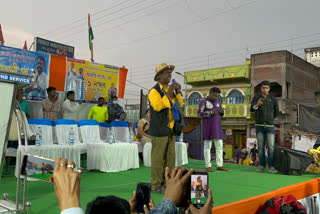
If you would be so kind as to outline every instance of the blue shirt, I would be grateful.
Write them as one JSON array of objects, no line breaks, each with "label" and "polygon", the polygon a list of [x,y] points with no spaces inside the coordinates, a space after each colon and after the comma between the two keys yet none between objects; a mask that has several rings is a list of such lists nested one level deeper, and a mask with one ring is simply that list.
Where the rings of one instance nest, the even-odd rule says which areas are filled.
[{"label": "blue shirt", "polygon": [[157,206],[152,210],[147,213],[149,214],[177,214],[177,209],[175,205],[170,200],[163,198]]}]

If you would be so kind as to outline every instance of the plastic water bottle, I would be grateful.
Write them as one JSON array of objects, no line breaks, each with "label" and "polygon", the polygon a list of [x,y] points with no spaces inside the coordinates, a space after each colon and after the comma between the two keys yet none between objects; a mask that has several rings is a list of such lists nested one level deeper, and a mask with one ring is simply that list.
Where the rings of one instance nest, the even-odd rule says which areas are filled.
[{"label": "plastic water bottle", "polygon": [[71,127],[69,133],[69,144],[72,145],[74,144],[74,132],[73,127]]},{"label": "plastic water bottle", "polygon": [[130,133],[129,142],[132,143],[134,142],[134,135],[132,130],[130,127]]},{"label": "plastic water bottle", "polygon": [[184,142],[183,139],[183,133],[182,131],[179,137],[179,142]]},{"label": "plastic water bottle", "polygon": [[114,143],[114,131],[110,126],[109,133],[109,137],[108,142],[110,143]]},{"label": "plastic water bottle", "polygon": [[41,145],[42,137],[42,128],[40,127],[38,127],[36,133],[36,145],[39,146]]}]

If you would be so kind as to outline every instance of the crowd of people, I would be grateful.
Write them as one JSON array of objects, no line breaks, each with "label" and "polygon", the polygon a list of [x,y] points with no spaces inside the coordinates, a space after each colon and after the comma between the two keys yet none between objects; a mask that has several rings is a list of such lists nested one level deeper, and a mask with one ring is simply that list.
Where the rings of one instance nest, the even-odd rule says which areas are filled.
[{"label": "crowd of people", "polygon": [[[81,169],[75,170],[75,163],[66,159],[62,159],[58,157],[55,162],[53,177],[55,189],[55,193],[59,203],[61,214],[83,214],[84,212],[80,205],[79,198],[80,200],[80,191]],[[164,196],[156,207],[151,197],[149,204],[144,204],[144,210],[146,214],[177,214],[177,208],[183,204],[185,199],[188,182],[194,170],[187,170],[186,168],[176,167],[171,171],[166,166],[164,174],[166,185]],[[99,196],[95,199],[87,204],[86,210],[86,214],[118,213],[119,214],[133,214],[137,213],[135,207],[136,193],[134,190],[132,197],[128,200],[117,197],[113,195],[105,196]],[[180,209],[186,211],[183,213],[202,214],[208,214],[212,212],[213,198],[211,188],[209,188],[207,201],[202,208],[198,209],[189,201],[187,201],[188,206]]]}]

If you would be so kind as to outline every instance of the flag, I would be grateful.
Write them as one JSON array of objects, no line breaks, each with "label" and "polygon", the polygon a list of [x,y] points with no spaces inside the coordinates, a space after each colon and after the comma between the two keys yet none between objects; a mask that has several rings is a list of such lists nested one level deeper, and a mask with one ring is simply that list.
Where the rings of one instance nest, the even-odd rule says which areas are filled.
[{"label": "flag", "polygon": [[89,43],[89,48],[91,52],[91,61],[94,62],[93,55],[93,45],[92,41],[94,38],[94,37],[91,25],[90,18],[90,12],[88,15],[88,27]]},{"label": "flag", "polygon": [[26,39],[23,47],[23,49],[28,50],[27,45]]},{"label": "flag", "polygon": [[4,41],[5,43],[4,38],[2,32],[2,28],[0,23],[0,45],[4,45]]}]

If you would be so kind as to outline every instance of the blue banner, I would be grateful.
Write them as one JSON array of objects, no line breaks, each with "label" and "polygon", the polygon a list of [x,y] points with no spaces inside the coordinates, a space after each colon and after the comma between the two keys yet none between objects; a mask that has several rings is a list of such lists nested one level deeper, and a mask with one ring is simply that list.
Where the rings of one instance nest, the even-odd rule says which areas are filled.
[{"label": "blue banner", "polygon": [[54,54],[62,56],[66,56],[70,58],[73,58],[74,56],[74,47],[66,45],[48,40],[43,39],[38,37],[36,37],[35,40],[35,51],[38,52]]},{"label": "blue banner", "polygon": [[35,52],[4,46],[0,46],[0,72],[10,72],[13,76],[15,73],[19,74],[23,74],[32,75],[33,68],[36,72],[35,77],[36,81],[24,88],[25,96],[27,96],[27,99],[40,100],[46,97],[46,89],[48,88],[49,78],[49,73],[50,55],[48,54]]},{"label": "blue banner", "polygon": [[0,80],[4,80],[6,81],[19,83],[30,84],[31,82],[31,78],[15,75],[6,74],[4,73],[0,73]]}]

